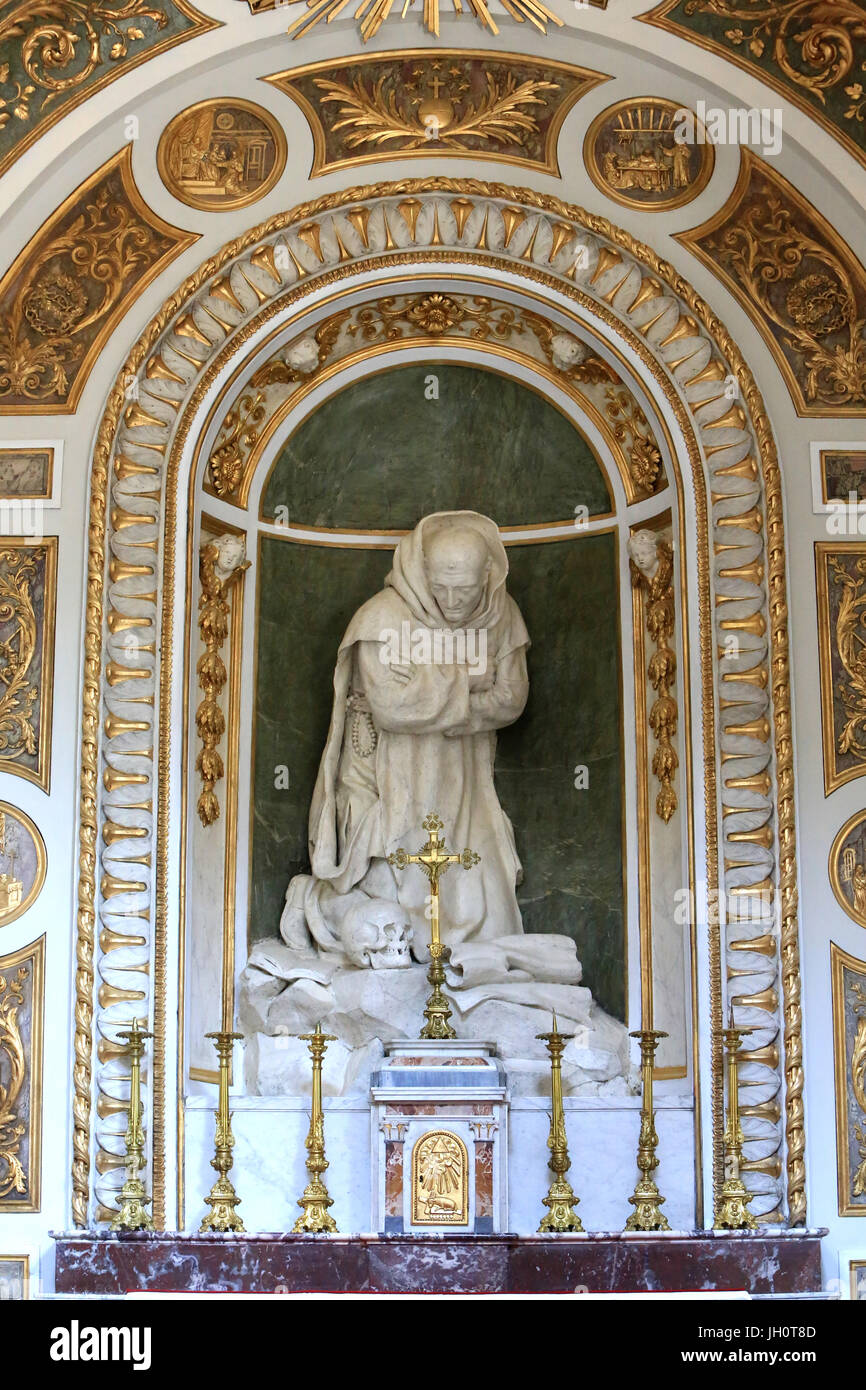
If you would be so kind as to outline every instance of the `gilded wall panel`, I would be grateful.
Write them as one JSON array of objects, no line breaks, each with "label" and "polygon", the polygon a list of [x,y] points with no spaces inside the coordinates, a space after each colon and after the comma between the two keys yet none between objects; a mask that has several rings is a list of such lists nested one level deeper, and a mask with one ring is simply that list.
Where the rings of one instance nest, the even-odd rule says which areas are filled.
[{"label": "gilded wall panel", "polygon": [[47,791],[49,787],[52,723],[53,666],[58,538],[49,536],[38,541],[8,537],[0,539],[0,772],[21,776]]},{"label": "gilded wall panel", "polygon": [[815,546],[819,639],[824,775],[825,796],[849,780],[866,774],[866,659],[861,636],[866,600],[866,545],[860,542],[818,542]]},{"label": "gilded wall panel", "polygon": [[866,85],[862,76],[866,59],[866,12],[859,0],[830,0],[830,4],[806,0],[694,0],[666,0],[640,18],[730,60],[779,92],[826,128],[853,155],[866,164]]},{"label": "gilded wall panel", "polygon": [[44,935],[37,942],[9,955],[0,957],[0,1216],[15,1212],[34,1212],[40,1209],[41,1160],[42,1048],[44,970]]},{"label": "gilded wall panel", "polygon": [[831,942],[831,960],[833,991],[835,1084],[836,1091],[838,1207],[840,1216],[866,1216],[866,963],[847,953]]},{"label": "gilded wall panel", "polygon": [[313,177],[344,167],[407,157],[456,156],[491,159],[533,167],[558,177],[557,141],[564,120],[578,99],[608,77],[604,74],[547,60],[534,62],[517,54],[473,54],[458,50],[427,49],[323,63],[275,74],[266,79],[298,104],[309,123],[314,142]]},{"label": "gilded wall panel", "polygon": [[140,196],[132,175],[131,146],[127,146],[87,179],[43,225],[0,281],[0,414],[73,413],[97,356],[130,304],[164,267],[199,237],[171,226],[149,209]]},{"label": "gilded wall panel", "polygon": [[713,218],[675,238],[697,255],[739,300],[764,337],[786,381],[798,414],[805,416],[866,416],[866,273],[852,252],[823,216],[774,169],[747,149],[742,149],[740,174],[730,200]]},{"label": "gilded wall panel", "polygon": [[183,41],[219,26],[200,14],[185,0],[52,0],[49,4],[28,0],[6,0],[0,3],[0,176],[39,137],[79,103],[131,69]]}]

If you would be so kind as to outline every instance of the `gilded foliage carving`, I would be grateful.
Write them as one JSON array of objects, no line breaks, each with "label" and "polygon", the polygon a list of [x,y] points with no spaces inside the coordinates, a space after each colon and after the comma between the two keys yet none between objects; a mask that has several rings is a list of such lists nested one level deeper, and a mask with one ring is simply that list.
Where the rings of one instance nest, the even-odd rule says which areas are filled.
[{"label": "gilded foliage carving", "polygon": [[56,560],[56,541],[52,537],[41,544],[5,539],[0,550],[0,770],[20,775],[47,788],[50,747]]},{"label": "gilded foliage carving", "polygon": [[677,666],[675,653],[670,644],[674,631],[673,550],[669,541],[656,538],[651,531],[639,531],[630,540],[630,569],[633,588],[641,589],[644,599],[644,619],[648,636],[655,646],[647,665],[647,676],[656,696],[648,712],[648,723],[656,741],[651,769],[659,784],[656,800],[656,813],[667,825],[677,808],[678,800],[673,784],[679,761],[673,742],[677,732],[678,711],[673,689]]},{"label": "gilded foliage carving", "polygon": [[203,18],[184,0],[70,0],[15,0],[0,7],[0,173],[50,125],[86,96],[113,80],[131,67],[182,40],[216,26]]},{"label": "gilded foliage carving", "polygon": [[0,412],[27,411],[56,412],[74,410],[93,360],[133,296],[179,252],[197,238],[165,224],[142,202],[132,178],[129,146],[97,172],[48,221],[0,282]]},{"label": "gilded foliage carving", "polygon": [[686,37],[750,70],[818,119],[855,155],[866,162],[866,78],[866,12],[857,0],[737,0],[667,0],[645,16],[647,22]]},{"label": "gilded foliage carving", "polygon": [[826,220],[772,169],[752,153],[743,150],[741,174],[729,204],[709,222],[677,237],[699,255],[740,299],[764,335],[786,379],[800,415],[863,415],[866,411],[866,273]]},{"label": "gilded foliage carving", "polygon": [[197,809],[202,825],[206,827],[215,823],[221,812],[215,788],[226,772],[219,748],[226,726],[225,716],[220,704],[220,696],[229,676],[220,653],[229,632],[230,607],[229,600],[230,590],[249,566],[245,559],[245,544],[243,538],[232,534],[224,534],[203,544],[200,557],[201,596],[199,602],[199,628],[204,650],[197,663],[197,673],[203,697],[196,711],[196,726],[202,746],[197,757],[196,768],[202,777],[203,787],[198,799]]},{"label": "gilded foliage carving", "polygon": [[850,779],[866,773],[866,574],[866,547],[857,542],[823,543],[816,544],[816,558],[821,676],[825,790],[827,794]]},{"label": "gilded foliage carving", "polygon": [[41,1103],[41,1034],[44,937],[35,944],[0,959],[0,1212],[39,1210]]},{"label": "gilded foliage carving", "polygon": [[866,963],[847,953],[831,942],[831,962],[834,1026],[834,1061],[836,1100],[838,1207],[841,1216],[866,1216]]},{"label": "gilded foliage carving", "polygon": [[[360,344],[386,343],[411,338],[454,339],[533,346],[536,357],[542,356],[562,382],[575,385],[596,405],[624,459],[633,501],[666,487],[659,448],[641,406],[610,365],[581,342],[540,315],[484,296],[430,292],[422,294],[390,296],[331,315],[318,326],[313,337],[302,338],[254,372],[247,388],[227,412],[209,462],[210,484],[218,496],[243,504],[250,479],[249,460],[256,458],[262,438],[287,393],[268,389],[313,380],[323,367],[336,363]],[[403,215],[412,221],[418,210],[409,199],[400,205]]]},{"label": "gilded foliage carving", "polygon": [[556,63],[534,62],[518,55],[472,55],[446,49],[316,65],[300,72],[291,71],[268,78],[300,106],[312,128],[315,148],[313,176],[341,166],[406,155],[453,155],[490,157],[535,166],[557,175],[556,142],[562,122],[576,101],[605,77],[600,74]]}]

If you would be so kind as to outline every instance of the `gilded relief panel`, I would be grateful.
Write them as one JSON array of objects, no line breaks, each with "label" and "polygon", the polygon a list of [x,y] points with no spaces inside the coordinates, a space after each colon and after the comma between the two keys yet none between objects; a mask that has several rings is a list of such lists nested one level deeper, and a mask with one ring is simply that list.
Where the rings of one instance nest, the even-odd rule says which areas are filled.
[{"label": "gilded relief panel", "polygon": [[866,85],[863,74],[866,63],[866,13],[858,0],[832,0],[824,5],[813,0],[716,0],[665,0],[641,18],[737,64],[774,88],[829,130],[855,157],[866,163]]},{"label": "gilded relief panel", "polygon": [[92,366],[107,339],[134,298],[170,261],[199,238],[166,224],[144,204],[133,180],[130,145],[126,147],[91,176],[42,226],[0,282],[0,414],[74,412]]},{"label": "gilded relief panel", "polygon": [[49,499],[52,493],[54,449],[50,447],[28,448],[0,448],[0,501],[10,500]]},{"label": "gilded relief panel", "polygon": [[34,902],[42,888],[46,871],[46,852],[40,831],[24,812],[5,802],[0,801],[0,928],[7,925],[25,913]]},{"label": "gilded relief panel", "polygon": [[547,60],[535,62],[516,54],[468,54],[459,50],[412,50],[395,54],[315,64],[307,68],[275,74],[266,79],[294,100],[307,118],[314,139],[313,177],[344,167],[407,156],[457,156],[493,159],[534,167],[558,177],[557,140],[563,121],[578,99],[608,77],[604,74]]},{"label": "gilded relief panel", "polygon": [[686,129],[682,115],[684,109],[672,101],[658,98],[646,98],[638,101],[620,102],[601,112],[589,127],[584,144],[584,159],[593,181],[609,197],[627,206],[635,206],[647,211],[661,211],[682,206],[697,197],[711,177],[714,163],[713,146],[700,122],[692,114],[688,140],[681,138]]},{"label": "gilded relief panel", "polygon": [[863,641],[866,600],[866,546],[858,542],[818,542],[815,547],[822,705],[822,718],[825,795],[866,771],[866,651]]},{"label": "gilded relief panel", "polygon": [[5,0],[0,9],[0,175],[41,135],[81,101],[142,62],[188,39],[218,26],[200,14],[185,0],[56,0],[40,4],[30,0]]},{"label": "gilded relief panel", "polygon": [[822,449],[820,455],[821,495],[823,502],[839,501],[859,503],[866,502],[866,448],[862,451]]},{"label": "gilded relief panel", "polygon": [[866,414],[866,271],[824,217],[768,164],[746,149],[741,150],[741,172],[729,202],[706,223],[676,236],[712,270],[738,299],[765,338],[786,381],[798,414],[806,416],[861,416]]},{"label": "gilded relief panel", "polygon": [[14,1212],[34,1212],[40,1209],[43,993],[44,969],[44,936],[35,943],[0,959],[0,1216]]},{"label": "gilded relief panel", "polygon": [[53,664],[57,554],[57,537],[48,537],[38,542],[15,538],[0,538],[0,772],[21,776],[47,791],[49,786],[53,687]]},{"label": "gilded relief panel", "polygon": [[831,942],[831,962],[833,986],[834,1042],[836,1101],[838,1204],[840,1216],[866,1216],[866,963],[847,953]]},{"label": "gilded relief panel", "polygon": [[166,127],[159,141],[157,160],[161,178],[173,195],[190,206],[207,211],[225,211],[245,206],[262,198],[275,186],[285,167],[287,150],[285,134],[272,115],[262,107],[236,98],[203,101],[179,113]]}]

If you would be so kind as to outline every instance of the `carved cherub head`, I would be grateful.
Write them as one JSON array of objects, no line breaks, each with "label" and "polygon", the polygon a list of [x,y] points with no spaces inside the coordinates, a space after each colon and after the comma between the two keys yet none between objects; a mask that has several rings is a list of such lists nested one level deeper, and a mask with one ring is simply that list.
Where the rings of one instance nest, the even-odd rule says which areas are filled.
[{"label": "carved cherub head", "polygon": [[650,530],[642,530],[636,532],[629,538],[628,549],[630,557],[638,569],[648,580],[652,579],[659,565],[658,540],[657,534]]},{"label": "carved cherub head", "polygon": [[225,533],[208,542],[217,554],[214,563],[214,571],[221,583],[225,583],[233,573],[245,565],[246,553],[246,540],[244,536],[229,533]]}]

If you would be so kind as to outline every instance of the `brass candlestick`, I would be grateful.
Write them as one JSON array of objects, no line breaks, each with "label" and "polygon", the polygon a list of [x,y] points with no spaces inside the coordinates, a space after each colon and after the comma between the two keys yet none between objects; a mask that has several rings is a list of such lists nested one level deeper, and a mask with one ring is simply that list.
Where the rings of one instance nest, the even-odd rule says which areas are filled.
[{"label": "brass candlestick", "polygon": [[450,948],[440,941],[439,904],[439,879],[451,864],[458,864],[467,870],[480,862],[480,856],[468,848],[459,853],[448,853],[445,849],[445,841],[439,839],[439,831],[445,827],[436,813],[429,813],[422,826],[429,833],[427,842],[418,853],[412,854],[400,848],[388,856],[388,863],[401,870],[411,864],[418,864],[426,874],[431,884],[430,902],[431,940],[429,948],[431,963],[427,978],[432,988],[424,1012],[427,1021],[420,1034],[421,1039],[449,1040],[456,1037],[456,1033],[448,1021],[451,1015],[450,1004],[441,987],[445,981],[445,967],[450,955]]},{"label": "brass candlestick", "polygon": [[303,1209],[303,1214],[296,1221],[292,1232],[318,1234],[337,1231],[336,1222],[327,1209],[334,1204],[320,1175],[329,1167],[325,1154],[322,1097],[322,1064],[327,1043],[336,1039],[334,1035],[325,1035],[318,1022],[312,1034],[300,1035],[301,1039],[308,1042],[312,1061],[312,1101],[310,1127],[305,1144],[308,1154],[306,1165],[311,1177],[298,1203]]},{"label": "brass candlestick", "polygon": [[131,1062],[128,1124],[125,1137],[127,1176],[120,1193],[120,1207],[111,1224],[111,1230],[154,1230],[152,1218],[146,1209],[151,1200],[139,1175],[140,1171],[146,1167],[144,1131],[142,1122],[141,1083],[141,1059],[144,1053],[145,1039],[154,1036],[140,1027],[135,1018],[129,1030],[118,1033],[118,1038],[128,1043],[127,1051]]},{"label": "brass candlestick", "polygon": [[629,1035],[640,1039],[642,1070],[642,1101],[637,1166],[641,1174],[632,1196],[628,1200],[635,1208],[625,1224],[625,1231],[643,1231],[670,1230],[670,1225],[660,1208],[664,1201],[651,1175],[658,1166],[659,1161],[656,1152],[658,1137],[655,1127],[653,1103],[653,1076],[654,1056],[660,1040],[668,1036],[665,1032],[651,1029],[642,1029]]},{"label": "brass candlestick", "polygon": [[211,1207],[210,1213],[204,1217],[199,1228],[200,1232],[211,1231],[225,1232],[232,1231],[243,1232],[245,1228],[235,1209],[240,1201],[228,1176],[233,1162],[232,1152],[234,1143],[229,1106],[229,1072],[234,1042],[242,1039],[242,1035],[228,1031],[219,1031],[206,1034],[207,1038],[214,1040],[219,1062],[219,1097],[215,1128],[215,1155],[210,1165],[217,1170],[218,1176],[205,1203]]},{"label": "brass candlestick", "polygon": [[549,1211],[538,1227],[539,1233],[548,1232],[583,1231],[582,1222],[573,1208],[580,1203],[566,1177],[570,1167],[562,1097],[561,1058],[564,1048],[573,1035],[561,1034],[558,1030],[554,1011],[551,1032],[535,1036],[546,1043],[551,1059],[551,1105],[550,1130],[547,1143],[550,1151],[549,1166],[555,1175],[547,1195],[542,1201]]},{"label": "brass candlestick", "polygon": [[755,1229],[758,1223],[747,1207],[755,1195],[745,1187],[740,1174],[744,1137],[739,1116],[738,1093],[738,1055],[742,1038],[755,1030],[749,1028],[735,1027],[731,1005],[728,1027],[722,1034],[727,1054],[728,1104],[727,1122],[724,1138],[724,1162],[725,1178],[722,1186],[714,1224],[716,1229]]}]

